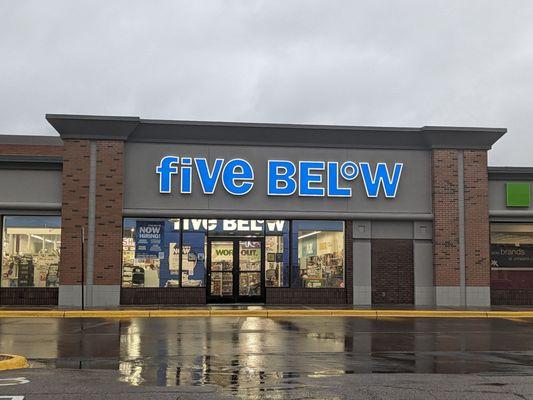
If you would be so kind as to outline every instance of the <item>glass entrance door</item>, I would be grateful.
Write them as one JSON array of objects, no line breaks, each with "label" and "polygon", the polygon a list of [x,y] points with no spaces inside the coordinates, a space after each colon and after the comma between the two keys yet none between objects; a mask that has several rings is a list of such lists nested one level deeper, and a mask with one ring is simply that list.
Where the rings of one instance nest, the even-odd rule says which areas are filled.
[{"label": "glass entrance door", "polygon": [[263,275],[263,240],[259,238],[235,238],[225,239],[211,238],[208,244],[208,264],[207,301],[212,302],[263,302],[265,292]]}]

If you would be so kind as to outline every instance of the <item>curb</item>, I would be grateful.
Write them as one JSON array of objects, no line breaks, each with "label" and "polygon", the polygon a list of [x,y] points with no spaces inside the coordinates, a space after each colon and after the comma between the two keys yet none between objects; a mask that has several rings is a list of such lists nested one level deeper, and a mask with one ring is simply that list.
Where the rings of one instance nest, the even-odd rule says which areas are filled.
[{"label": "curb", "polygon": [[19,369],[26,368],[29,366],[27,359],[24,357],[16,355],[0,354],[0,357],[5,356],[3,357],[8,357],[10,358],[4,360],[0,360],[0,371]]},{"label": "curb", "polygon": [[533,318],[533,311],[465,311],[443,310],[345,310],[311,309],[307,310],[295,309],[256,309],[245,309],[241,310],[227,309],[217,309],[213,310],[205,309],[176,309],[172,310],[68,310],[64,311],[56,310],[37,311],[27,310],[6,310],[0,311],[0,318],[104,318],[119,319],[142,318],[170,318],[193,317],[262,317],[266,318],[287,317],[352,317],[378,319],[403,318],[501,318],[505,319],[528,318]]}]

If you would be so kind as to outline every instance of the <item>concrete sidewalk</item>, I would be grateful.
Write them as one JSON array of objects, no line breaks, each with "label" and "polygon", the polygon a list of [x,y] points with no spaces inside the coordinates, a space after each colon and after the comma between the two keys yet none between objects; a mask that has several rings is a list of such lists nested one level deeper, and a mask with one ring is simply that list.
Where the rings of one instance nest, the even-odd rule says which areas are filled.
[{"label": "concrete sidewalk", "polygon": [[394,307],[380,308],[360,308],[321,306],[289,306],[233,305],[209,305],[207,306],[195,306],[175,308],[167,307],[124,307],[120,309],[97,309],[81,310],[71,309],[67,310],[46,308],[6,308],[0,309],[0,318],[37,318],[41,317],[70,318],[138,318],[183,317],[331,317],[356,317],[376,319],[391,318],[533,318],[533,309],[517,308],[502,308],[471,310],[465,310],[449,308],[430,309],[426,308],[398,308]]}]

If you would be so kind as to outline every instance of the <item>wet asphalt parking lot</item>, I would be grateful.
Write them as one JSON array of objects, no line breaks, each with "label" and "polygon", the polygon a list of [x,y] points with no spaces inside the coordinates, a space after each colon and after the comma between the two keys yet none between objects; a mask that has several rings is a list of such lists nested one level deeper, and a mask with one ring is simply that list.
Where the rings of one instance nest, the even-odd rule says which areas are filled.
[{"label": "wet asphalt parking lot", "polygon": [[226,399],[360,399],[533,399],[533,320],[404,318],[379,320],[362,318],[304,317],[284,318],[225,317],[221,318],[144,318],[121,320],[92,319],[16,318],[0,319],[0,353],[22,354],[31,361],[31,369],[0,372],[0,399],[26,400],[37,399]]}]

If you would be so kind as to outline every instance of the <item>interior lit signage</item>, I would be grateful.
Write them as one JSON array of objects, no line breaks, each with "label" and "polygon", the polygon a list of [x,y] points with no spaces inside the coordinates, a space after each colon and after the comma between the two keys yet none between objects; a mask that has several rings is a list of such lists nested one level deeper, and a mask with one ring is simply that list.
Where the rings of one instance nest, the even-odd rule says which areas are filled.
[{"label": "interior lit signage", "polygon": [[259,220],[223,219],[181,219],[174,222],[174,229],[179,231],[182,226],[184,231],[198,231],[221,232],[241,232],[262,233],[265,229],[267,233],[281,233],[287,231],[288,227],[285,220]]},{"label": "interior lit signage", "polygon": [[[387,198],[395,198],[397,193],[404,163],[396,162],[391,165],[384,162],[375,163],[347,161],[343,162],[331,161],[300,161],[296,163],[286,160],[267,160],[267,196],[333,197],[348,198],[353,196],[350,182],[361,182],[368,198],[377,198],[381,194]],[[218,158],[211,163],[205,158],[165,156],[160,161],[154,172],[159,175],[159,192],[169,194],[177,186],[181,194],[192,194],[193,180],[197,179],[204,194],[211,195],[220,187],[228,193],[235,196],[243,196],[253,190],[255,177],[253,166],[247,160],[236,158],[229,160]],[[175,176],[178,182],[172,182]]]}]

